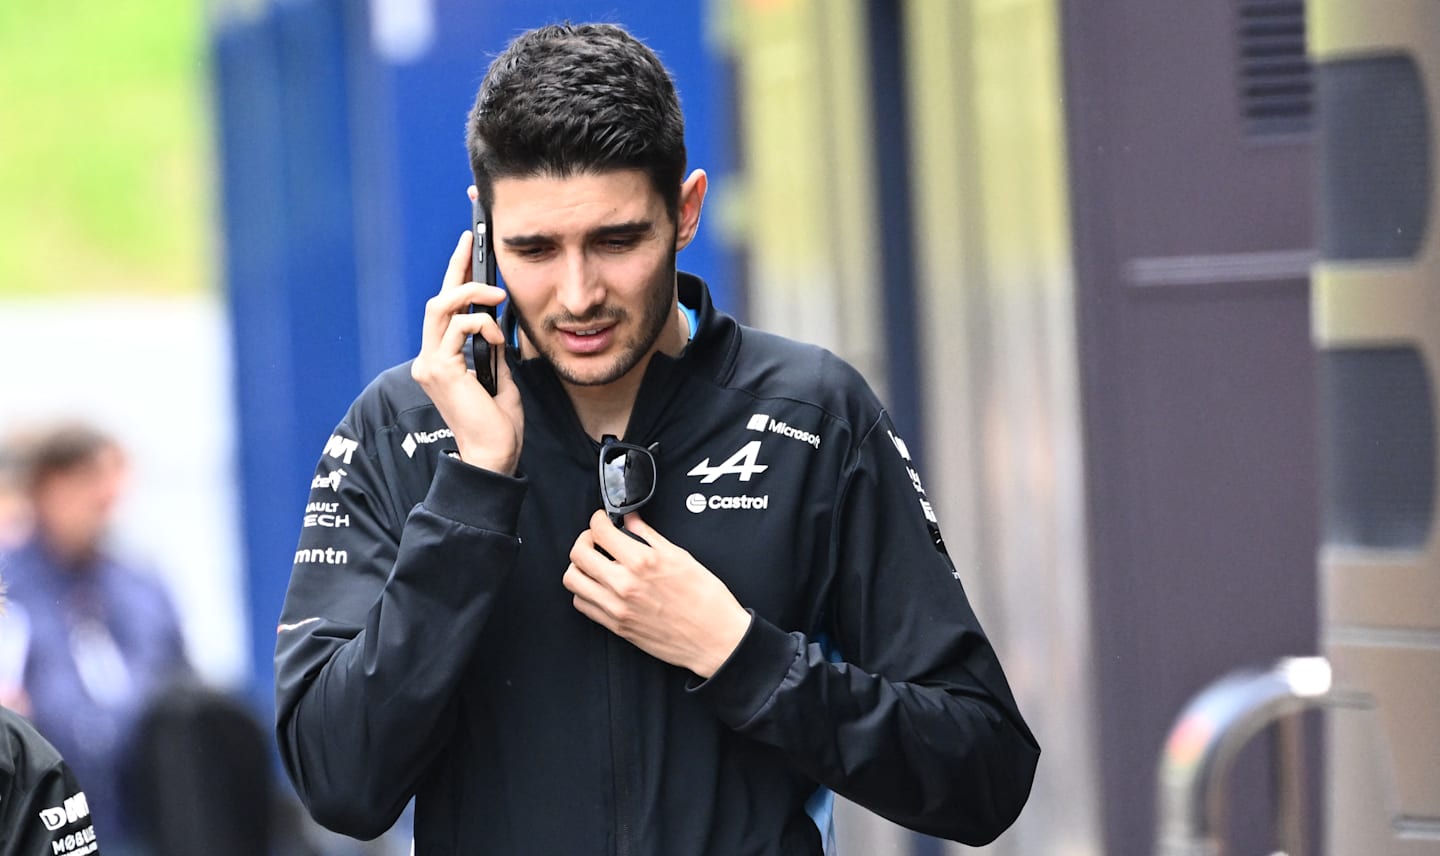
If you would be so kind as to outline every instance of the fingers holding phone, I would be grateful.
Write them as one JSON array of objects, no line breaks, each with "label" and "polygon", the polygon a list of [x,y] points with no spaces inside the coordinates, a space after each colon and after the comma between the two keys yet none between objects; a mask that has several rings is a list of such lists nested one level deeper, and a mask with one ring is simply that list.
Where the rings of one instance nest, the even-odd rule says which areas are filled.
[{"label": "fingers holding phone", "polygon": [[[473,235],[468,231],[461,236],[450,259],[440,292],[426,302],[420,353],[412,363],[411,374],[434,403],[446,424],[454,433],[460,457],[468,463],[508,474],[514,473],[518,461],[523,425],[523,413],[518,392],[503,358],[503,335],[494,314],[494,306],[504,300],[504,293],[497,286],[469,281]],[[493,396],[477,380],[479,374],[466,364],[466,343],[486,345],[486,366],[498,392]],[[471,311],[476,307],[488,307],[490,311]]]}]

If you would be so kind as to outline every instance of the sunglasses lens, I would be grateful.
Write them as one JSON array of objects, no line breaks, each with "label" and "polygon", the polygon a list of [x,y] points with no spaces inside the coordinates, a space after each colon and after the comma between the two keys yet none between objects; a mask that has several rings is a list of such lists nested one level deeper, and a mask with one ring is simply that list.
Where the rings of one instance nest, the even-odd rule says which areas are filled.
[{"label": "sunglasses lens", "polygon": [[611,446],[602,450],[601,465],[601,483],[607,505],[614,510],[631,510],[649,499],[654,490],[656,475],[654,458],[644,450]]}]

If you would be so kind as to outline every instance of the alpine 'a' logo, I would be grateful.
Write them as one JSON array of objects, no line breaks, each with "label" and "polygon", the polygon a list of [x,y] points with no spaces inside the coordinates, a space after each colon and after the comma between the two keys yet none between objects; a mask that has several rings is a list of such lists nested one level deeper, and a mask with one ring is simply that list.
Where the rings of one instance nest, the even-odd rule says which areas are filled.
[{"label": "alpine 'a' logo", "polygon": [[725,461],[717,466],[711,466],[709,456],[688,472],[689,476],[703,476],[701,483],[707,484],[714,482],[724,475],[737,475],[740,481],[748,482],[755,475],[765,471],[769,466],[757,464],[758,452],[761,446],[761,440],[755,440],[747,443]]}]

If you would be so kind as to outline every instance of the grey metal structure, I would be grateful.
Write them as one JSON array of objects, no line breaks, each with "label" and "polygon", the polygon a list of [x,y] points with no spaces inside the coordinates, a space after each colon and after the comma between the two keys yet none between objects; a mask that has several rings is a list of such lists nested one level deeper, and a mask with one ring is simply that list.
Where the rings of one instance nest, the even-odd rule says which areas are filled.
[{"label": "grey metal structure", "polygon": [[[1091,667],[1102,853],[1130,856],[1153,848],[1157,813],[1152,772],[1169,728],[1186,703],[1218,676],[1252,664],[1319,652],[1314,545],[1318,542],[1315,355],[1309,328],[1309,271],[1313,257],[1313,136],[1305,129],[1309,95],[1299,1],[1084,0],[1062,4],[1076,319],[1082,412]],[[1270,853],[1274,843],[1266,773],[1272,764],[1270,743],[1258,741],[1236,761],[1226,845],[1236,854]],[[1285,71],[1284,97],[1262,95],[1273,71]]]},{"label": "grey metal structure", "polygon": [[1435,502],[1440,445],[1435,412],[1440,396],[1440,175],[1435,147],[1440,138],[1440,3],[1433,0],[1311,0],[1311,54],[1319,72],[1321,257],[1313,274],[1313,335],[1321,357],[1324,469],[1324,535],[1320,558],[1323,648],[1334,668],[1336,707],[1328,718],[1327,833],[1332,854],[1440,854],[1440,531],[1440,506]]}]

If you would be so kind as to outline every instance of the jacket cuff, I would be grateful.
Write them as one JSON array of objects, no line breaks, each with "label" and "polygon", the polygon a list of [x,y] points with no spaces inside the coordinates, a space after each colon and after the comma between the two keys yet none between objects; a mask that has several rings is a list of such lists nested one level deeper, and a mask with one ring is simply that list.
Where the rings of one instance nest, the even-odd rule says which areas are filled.
[{"label": "jacket cuff", "polygon": [[784,681],[794,661],[803,654],[803,639],[797,634],[788,634],[749,610],[753,616],[750,627],[730,656],[709,679],[688,686],[687,690],[703,700],[725,724],[734,729],[743,727],[767,706]]},{"label": "jacket cuff", "polygon": [[423,505],[430,512],[468,526],[514,536],[517,532],[521,507],[528,488],[528,480],[522,476],[512,477],[470,465],[455,457],[441,456]]}]

